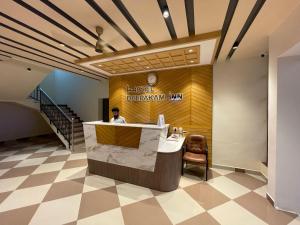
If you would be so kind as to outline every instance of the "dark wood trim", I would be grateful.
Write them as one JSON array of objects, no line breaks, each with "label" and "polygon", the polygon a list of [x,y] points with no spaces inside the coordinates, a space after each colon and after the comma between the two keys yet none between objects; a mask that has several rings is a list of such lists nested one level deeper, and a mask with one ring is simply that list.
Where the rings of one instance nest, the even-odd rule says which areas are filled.
[{"label": "dark wood trim", "polygon": [[0,52],[3,52],[7,54],[11,54],[11,55],[25,59],[37,63],[48,66],[62,70],[78,75],[90,78],[91,79],[93,79],[98,81],[100,80],[89,76],[88,76],[81,74],[78,73],[73,71],[58,67],[47,63],[43,62],[33,59],[20,55],[13,53],[5,51],[0,49]]},{"label": "dark wood trim", "polygon": [[48,60],[61,64],[65,66],[70,67],[74,69],[81,70],[91,75],[96,76],[103,78],[107,78],[102,76],[100,75],[91,73],[88,71],[83,70],[85,69],[78,68],[74,66],[69,65],[65,63],[55,60],[39,54],[29,51],[25,49],[20,48],[6,43],[0,41],[0,44],[2,44],[15,49],[31,54]]},{"label": "dark wood trim", "polygon": [[86,57],[88,57],[90,56],[78,50],[63,42],[59,41],[52,37],[32,27],[22,22],[7,15],[1,12],[0,11],[0,15],[5,18],[15,23],[16,23],[21,26],[25,27],[30,30],[49,39],[59,44],[63,44],[68,48]]},{"label": "dark wood trim", "polygon": [[195,35],[195,31],[194,14],[194,1],[192,0],[185,0],[185,6],[187,22],[188,30],[190,36],[193,35]]},{"label": "dark wood trim", "polygon": [[163,14],[164,10],[168,10],[169,12],[169,16],[168,18],[164,18],[164,20],[168,29],[170,35],[172,39],[177,39],[177,36],[173,23],[170,10],[169,11],[168,5],[166,0],[157,0],[159,6],[162,14]]},{"label": "dark wood trim", "polygon": [[245,169],[238,168],[234,168],[235,172],[244,173],[246,172]]},{"label": "dark wood trim", "polygon": [[91,71],[88,73],[92,74],[97,75],[99,74],[97,73],[92,70],[82,66],[76,64],[70,61],[66,60],[62,58],[49,53],[43,51],[33,47],[26,45],[22,43],[0,35],[0,39],[1,38],[8,41],[30,49],[44,54],[52,57],[63,61],[79,67],[78,69],[85,71]]},{"label": "dark wood trim", "polygon": [[0,54],[0,55],[8,58],[13,58],[11,56],[3,54]]},{"label": "dark wood trim", "polygon": [[154,172],[132,168],[109,163],[88,159],[88,164],[89,172],[95,174],[126,182],[141,186],[146,187],[160,191],[172,191],[178,188],[179,183],[181,175],[182,157],[182,151],[179,151],[171,153],[157,153],[157,158]]},{"label": "dark wood trim", "polygon": [[[257,0],[247,19],[240,32],[234,43],[235,46],[235,44],[239,45],[241,42],[246,33],[247,32],[254,21],[256,17],[260,11],[266,1],[267,0]],[[233,45],[227,57],[227,59],[230,59],[234,53],[236,49],[233,49]]]},{"label": "dark wood trim", "polygon": [[123,38],[133,47],[137,47],[137,46],[123,30],[121,30],[121,29],[105,12],[94,0],[86,0],[86,1],[90,7],[94,9],[95,11],[96,12],[105,20],[117,31],[118,31]]},{"label": "dark wood trim", "polygon": [[[79,28],[85,32],[93,38],[97,40],[98,40],[98,36],[94,33],[88,29],[79,22],[69,15],[64,11],[58,7],[54,4],[47,0],[41,0],[41,2],[42,2],[53,10],[55,11],[66,19],[73,23],[75,25]],[[111,49],[112,51],[116,51],[116,49],[111,46],[112,45],[107,44],[107,47]]]},{"label": "dark wood trim", "polygon": [[12,0],[21,6],[25,8],[38,16],[43,19],[55,26],[59,28],[65,32],[69,34],[75,38],[79,40],[87,45],[91,47],[94,47],[94,44],[92,44],[80,36],[70,30],[64,26],[46,15],[28,4],[23,1],[19,0]]},{"label": "dark wood trim", "polygon": [[230,2],[228,6],[226,14],[222,28],[221,35],[217,50],[215,56],[215,60],[217,60],[221,50],[226,36],[231,23],[233,17],[238,3],[238,0],[230,0]]},{"label": "dark wood trim", "polygon": [[131,15],[125,6],[122,2],[121,0],[112,0],[115,5],[120,11],[127,20],[144,41],[146,44],[150,45],[151,43],[150,41],[142,30],[138,25],[137,23]]},{"label": "dark wood trim", "polygon": [[79,59],[81,58],[77,56],[64,50],[57,47],[46,42],[32,36],[28,34],[14,28],[2,23],[0,23],[0,26],[6,27],[5,28],[15,32],[24,36],[26,36],[26,37],[41,43],[48,46],[49,47],[51,47],[55,49],[71,56],[75,58]]}]

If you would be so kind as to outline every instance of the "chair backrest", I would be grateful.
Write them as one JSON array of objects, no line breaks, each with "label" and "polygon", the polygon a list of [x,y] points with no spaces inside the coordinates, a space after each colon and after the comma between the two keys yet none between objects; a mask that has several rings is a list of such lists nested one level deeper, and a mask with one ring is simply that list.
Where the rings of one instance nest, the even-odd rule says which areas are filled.
[{"label": "chair backrest", "polygon": [[206,152],[207,148],[207,144],[205,136],[192,134],[190,135],[188,135],[186,139],[186,151],[200,154],[204,154]]}]

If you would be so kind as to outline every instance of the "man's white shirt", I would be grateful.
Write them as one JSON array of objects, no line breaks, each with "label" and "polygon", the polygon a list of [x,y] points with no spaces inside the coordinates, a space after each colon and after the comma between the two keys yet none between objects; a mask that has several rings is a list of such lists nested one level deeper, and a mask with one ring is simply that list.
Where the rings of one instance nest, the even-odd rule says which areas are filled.
[{"label": "man's white shirt", "polygon": [[113,123],[126,123],[126,121],[124,117],[120,116],[116,119],[114,118],[115,117],[111,118],[110,122]]}]

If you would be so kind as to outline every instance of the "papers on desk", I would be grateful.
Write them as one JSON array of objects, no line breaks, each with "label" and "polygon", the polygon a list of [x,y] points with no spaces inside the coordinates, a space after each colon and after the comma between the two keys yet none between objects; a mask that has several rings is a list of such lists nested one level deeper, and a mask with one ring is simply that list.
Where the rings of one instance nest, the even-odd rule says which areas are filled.
[{"label": "papers on desk", "polygon": [[179,138],[179,134],[172,134],[171,136],[167,138],[167,141],[179,141],[180,137]]}]

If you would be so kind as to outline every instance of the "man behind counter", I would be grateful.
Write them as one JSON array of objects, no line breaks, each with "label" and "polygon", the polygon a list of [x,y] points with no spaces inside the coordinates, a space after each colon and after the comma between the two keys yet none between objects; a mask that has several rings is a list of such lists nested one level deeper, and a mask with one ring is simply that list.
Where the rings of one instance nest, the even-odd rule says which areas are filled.
[{"label": "man behind counter", "polygon": [[112,107],[113,118],[111,118],[110,122],[113,123],[126,123],[126,122],[125,118],[119,115],[119,109],[118,107],[114,107],[113,109]]}]

